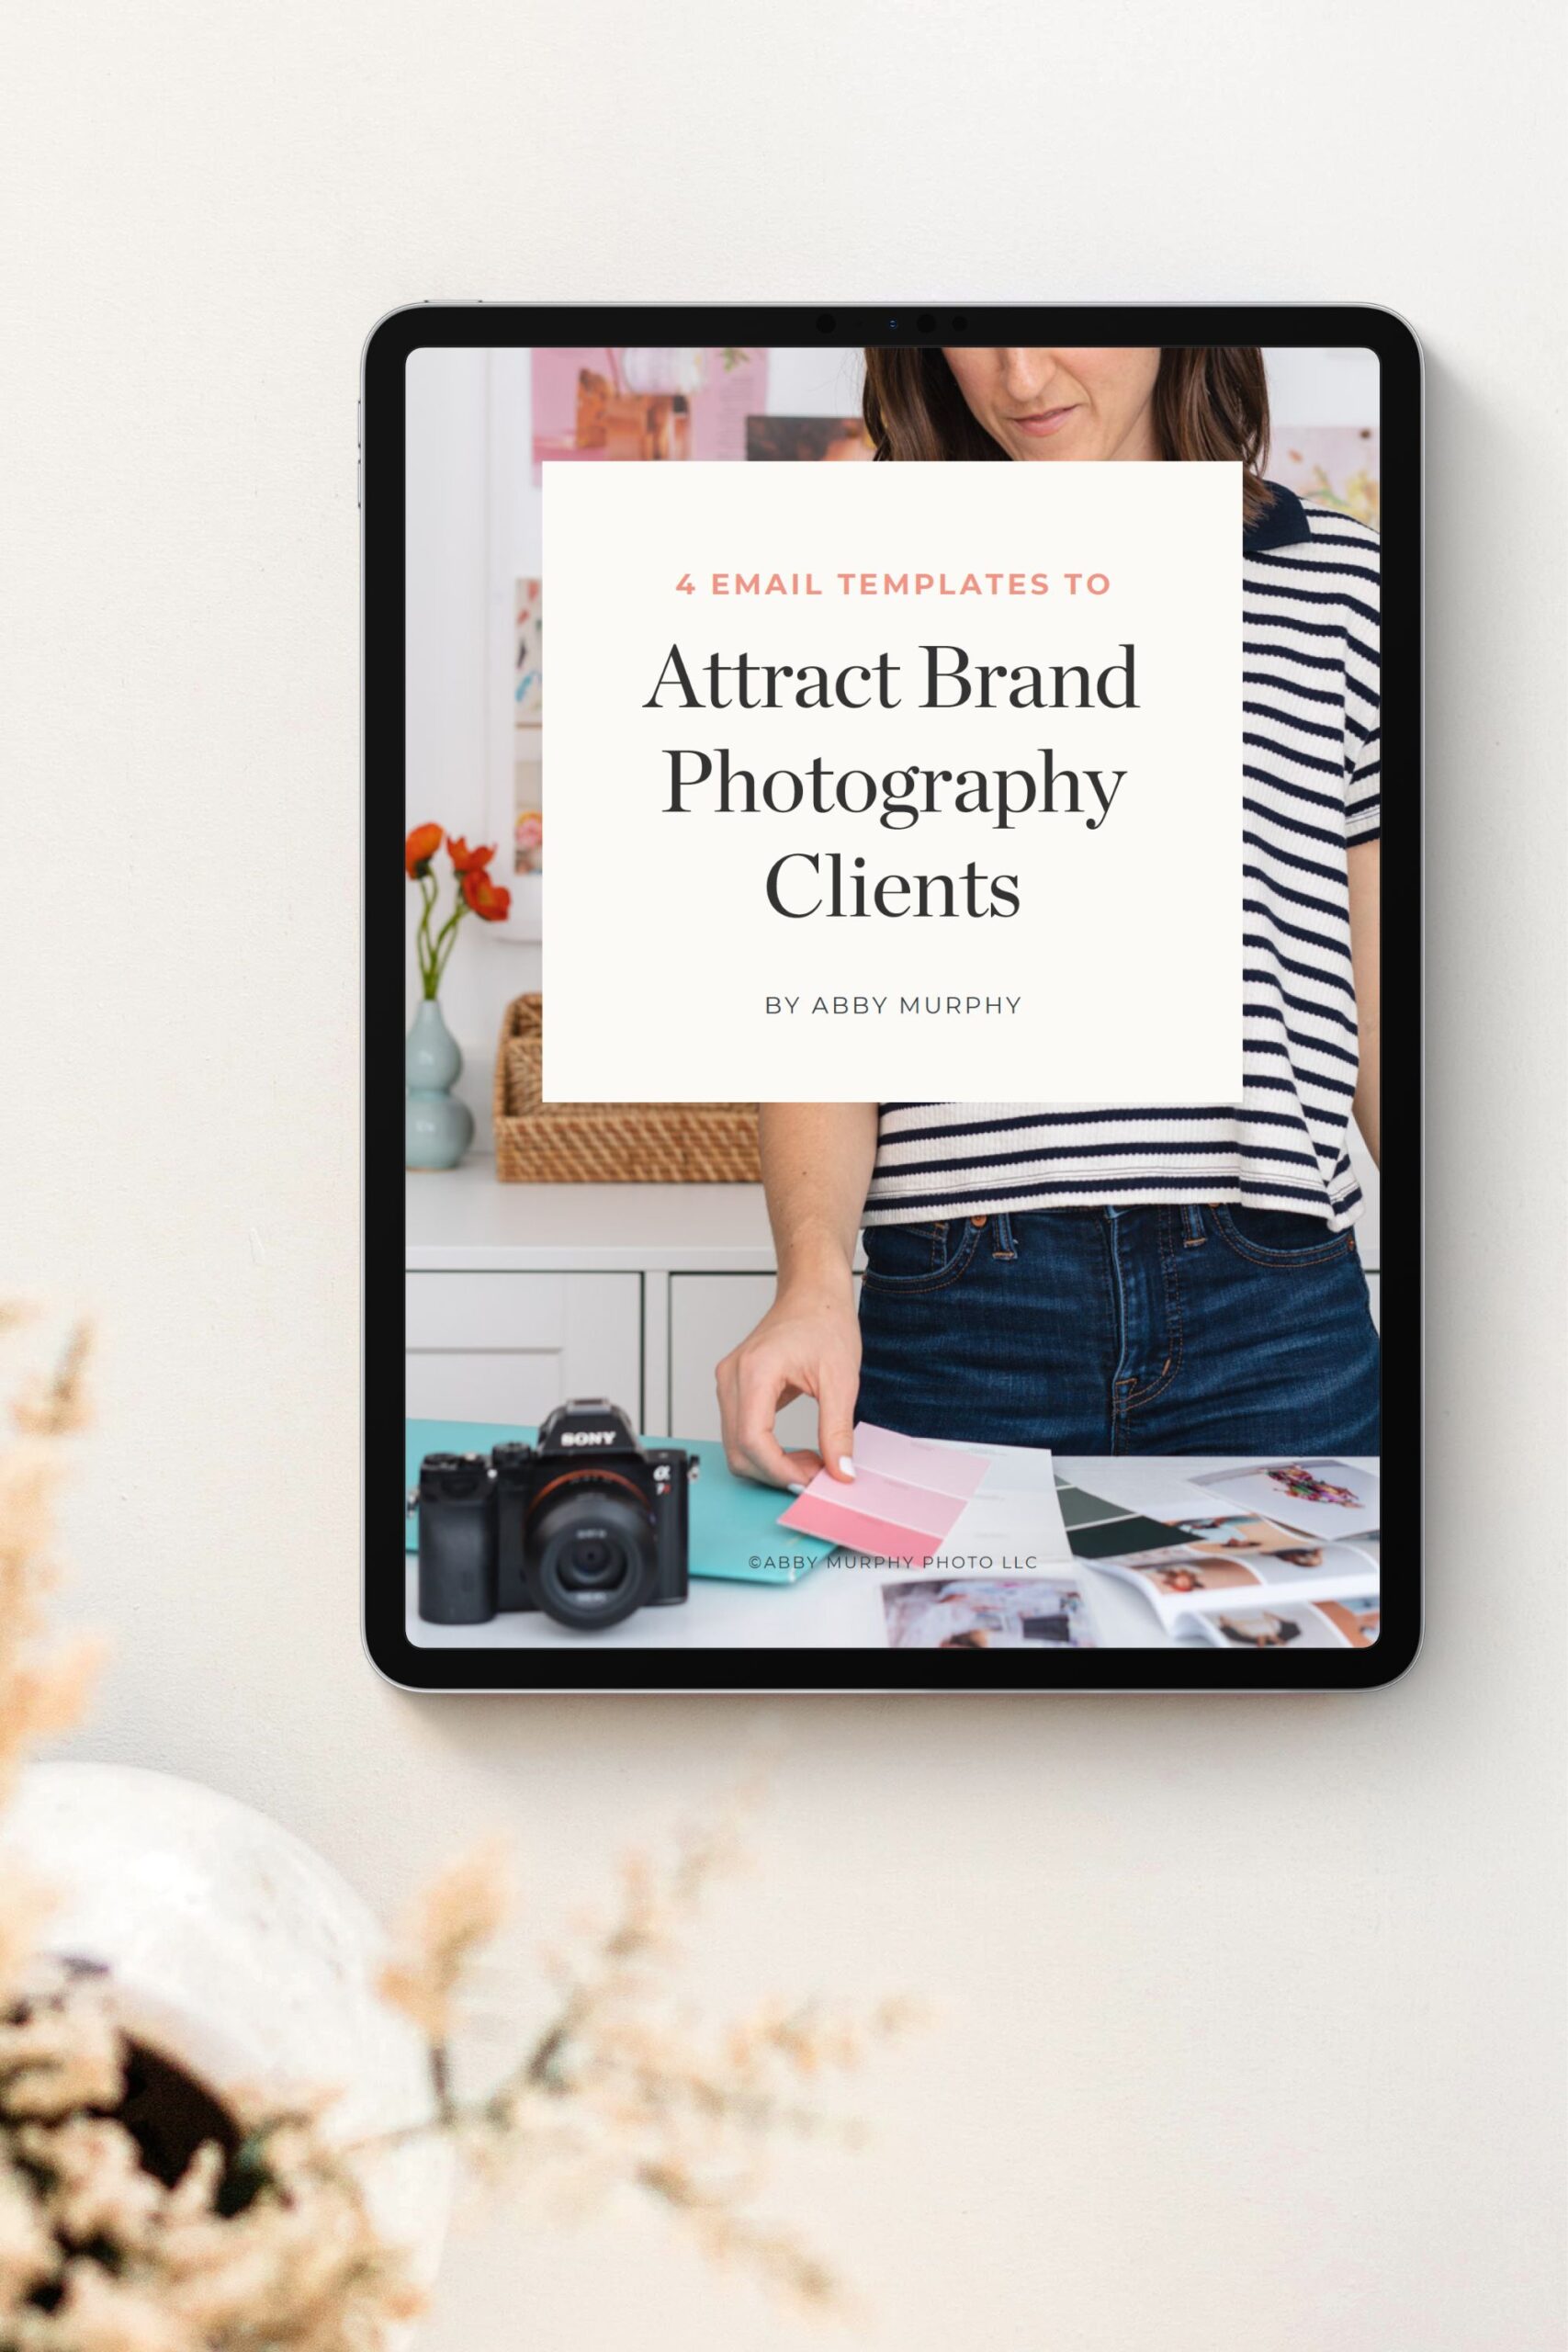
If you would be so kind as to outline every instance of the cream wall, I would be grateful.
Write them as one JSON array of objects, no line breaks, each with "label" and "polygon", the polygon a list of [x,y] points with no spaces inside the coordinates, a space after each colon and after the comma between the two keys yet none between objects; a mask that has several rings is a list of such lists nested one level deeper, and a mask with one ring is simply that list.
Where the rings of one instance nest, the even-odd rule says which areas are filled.
[{"label": "cream wall", "polygon": [[[1382,298],[1427,337],[1432,459],[1431,1628],[1425,1658],[1402,1686],[1376,1699],[799,1702],[773,1711],[786,1745],[764,1864],[725,1920],[711,1971],[743,1993],[758,1983],[909,1984],[935,1996],[944,2018],[874,2098],[871,2152],[806,2168],[793,2209],[818,2206],[898,2352],[1556,2352],[1562,2199],[1562,28],[1555,10],[1504,0],[1482,23],[1452,5],[1071,12],[801,0],[788,17],[703,0],[674,16],[620,0],[592,9],[483,5],[28,10],[11,28],[2,137],[6,1114],[0,1119],[0,1271],[30,1287],[92,1302],[105,1331],[100,1423],[77,1487],[76,1605],[112,1630],[116,1665],[87,1751],[164,1765],[269,1807],[389,1905],[428,1861],[496,1821],[515,1825],[529,1908],[542,1922],[627,1826],[643,1824],[723,1776],[759,1719],[749,1702],[418,1702],[378,1683],[356,1646],[356,560],[352,412],[360,340],[379,311],[417,296]],[[558,2238],[498,2223],[452,2264],[426,2339],[434,2352],[590,2344],[760,2352],[797,2339],[740,2290],[637,2228]]]}]

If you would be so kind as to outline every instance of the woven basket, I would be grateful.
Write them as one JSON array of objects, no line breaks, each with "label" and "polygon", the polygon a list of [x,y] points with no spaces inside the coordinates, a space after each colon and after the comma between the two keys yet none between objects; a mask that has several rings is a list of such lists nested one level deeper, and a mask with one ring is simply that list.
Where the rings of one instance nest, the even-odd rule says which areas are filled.
[{"label": "woven basket", "polygon": [[505,1182],[760,1182],[755,1103],[546,1103],[542,1098],[542,999],[532,993],[516,999],[507,1007],[498,1048],[494,1090],[494,1130],[497,1178]]}]

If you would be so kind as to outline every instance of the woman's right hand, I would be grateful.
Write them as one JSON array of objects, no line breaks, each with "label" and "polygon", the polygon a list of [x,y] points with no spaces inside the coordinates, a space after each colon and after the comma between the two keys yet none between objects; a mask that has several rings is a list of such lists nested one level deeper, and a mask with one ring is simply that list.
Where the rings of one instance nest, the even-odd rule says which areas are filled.
[{"label": "woman's right hand", "polygon": [[[780,1487],[804,1486],[825,1466],[834,1478],[851,1480],[854,1409],[860,1377],[861,1344],[850,1267],[846,1261],[840,1275],[795,1280],[781,1289],[773,1306],[751,1333],[716,1366],[716,1383],[727,1461],[734,1474]],[[802,1394],[816,1397],[818,1416],[818,1449],[784,1450],[773,1434],[776,1414]]]}]

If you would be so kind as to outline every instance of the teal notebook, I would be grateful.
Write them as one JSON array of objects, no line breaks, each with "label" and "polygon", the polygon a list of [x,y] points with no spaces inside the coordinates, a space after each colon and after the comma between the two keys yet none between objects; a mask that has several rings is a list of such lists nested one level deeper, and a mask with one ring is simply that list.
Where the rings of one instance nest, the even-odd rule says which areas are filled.
[{"label": "teal notebook", "polygon": [[[783,1585],[796,1583],[833,1547],[824,1540],[780,1528],[775,1521],[788,1499],[776,1490],[735,1478],[727,1467],[722,1446],[714,1442],[671,1440],[699,1457],[699,1476],[691,1491],[690,1572],[692,1577]],[[502,1442],[534,1442],[535,1428],[412,1419],[405,1423],[405,1492],[416,1487],[422,1458],[433,1452],[483,1453]],[[412,1513],[407,1520],[406,1550],[412,1552],[417,1546],[417,1522]]]}]

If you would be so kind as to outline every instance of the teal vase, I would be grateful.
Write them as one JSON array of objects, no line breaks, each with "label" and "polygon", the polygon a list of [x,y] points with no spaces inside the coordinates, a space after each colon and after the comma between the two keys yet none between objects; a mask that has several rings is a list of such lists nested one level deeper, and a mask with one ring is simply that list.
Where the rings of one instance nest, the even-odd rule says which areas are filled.
[{"label": "teal vase", "polygon": [[405,1045],[405,1166],[412,1170],[447,1170],[458,1165],[473,1138],[474,1122],[470,1110],[450,1092],[463,1067],[461,1051],[445,1023],[438,999],[422,999]]}]

